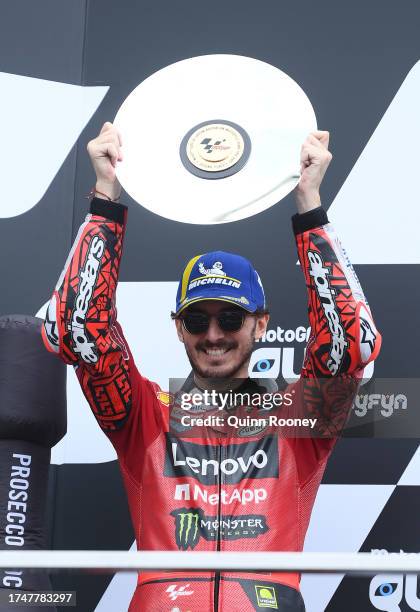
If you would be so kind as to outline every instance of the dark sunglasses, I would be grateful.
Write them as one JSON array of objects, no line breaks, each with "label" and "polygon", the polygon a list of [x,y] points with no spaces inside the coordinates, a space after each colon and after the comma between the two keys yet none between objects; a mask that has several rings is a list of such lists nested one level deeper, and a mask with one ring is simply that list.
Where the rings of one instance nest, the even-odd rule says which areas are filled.
[{"label": "dark sunglasses", "polygon": [[215,315],[209,315],[203,312],[187,312],[180,317],[184,327],[189,334],[200,334],[204,333],[208,330],[210,323],[210,319],[214,317],[217,321],[220,329],[226,332],[236,332],[240,330],[244,322],[247,313],[244,311],[234,310],[232,311],[223,311]]}]

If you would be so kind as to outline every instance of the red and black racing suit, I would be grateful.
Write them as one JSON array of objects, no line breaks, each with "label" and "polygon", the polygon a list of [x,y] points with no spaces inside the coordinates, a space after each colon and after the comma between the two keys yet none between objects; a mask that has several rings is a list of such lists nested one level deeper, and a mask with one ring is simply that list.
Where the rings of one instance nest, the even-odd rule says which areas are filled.
[{"label": "red and black racing suit", "polygon": [[[99,423],[116,449],[128,498],[138,550],[301,551],[316,494],[336,437],[279,437],[268,430],[259,435],[210,437],[170,436],[168,395],[138,372],[116,317],[115,299],[126,218],[126,208],[122,205],[95,198],[91,201],[91,212],[81,227],[48,307],[43,332],[45,346],[74,367],[85,396]],[[307,288],[311,332],[299,381],[295,385],[305,381],[317,386],[317,379],[331,380],[339,374],[354,382],[361,377],[365,365],[377,357],[381,340],[355,273],[323,210],[319,208],[292,218],[299,257]],[[297,573],[265,573],[205,572],[189,574],[161,570],[155,573],[140,573],[129,611],[201,611],[304,610]],[[347,417],[318,407],[315,401],[313,410],[325,431]]]}]

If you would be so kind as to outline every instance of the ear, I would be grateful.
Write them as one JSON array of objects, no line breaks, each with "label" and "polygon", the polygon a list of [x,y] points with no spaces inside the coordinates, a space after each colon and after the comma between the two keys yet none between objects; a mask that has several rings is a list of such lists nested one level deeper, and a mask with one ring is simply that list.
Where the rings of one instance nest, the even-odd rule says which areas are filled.
[{"label": "ear", "polygon": [[182,323],[183,322],[179,319],[175,319],[174,321],[176,326],[176,329],[179,340],[183,343],[184,343],[184,329]]},{"label": "ear", "polygon": [[268,315],[270,314],[266,314],[259,316],[257,319],[254,336],[255,340],[259,339],[263,336],[266,331],[270,316]]}]

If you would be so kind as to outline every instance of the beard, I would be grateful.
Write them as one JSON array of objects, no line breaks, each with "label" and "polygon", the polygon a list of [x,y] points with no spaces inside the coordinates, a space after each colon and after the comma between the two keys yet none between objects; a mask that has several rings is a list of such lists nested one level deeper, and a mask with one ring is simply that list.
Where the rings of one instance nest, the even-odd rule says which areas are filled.
[{"label": "beard", "polygon": [[[256,325],[256,320],[247,341],[240,353],[234,362],[225,365],[223,369],[216,366],[212,366],[205,368],[201,368],[197,361],[185,345],[186,352],[193,372],[201,378],[211,380],[219,381],[222,379],[229,379],[234,378],[237,373],[242,369],[245,364],[249,362],[254,346],[254,336]],[[225,342],[213,344],[205,342],[196,345],[195,350],[198,351],[209,348],[216,348],[237,349],[238,342]]]}]

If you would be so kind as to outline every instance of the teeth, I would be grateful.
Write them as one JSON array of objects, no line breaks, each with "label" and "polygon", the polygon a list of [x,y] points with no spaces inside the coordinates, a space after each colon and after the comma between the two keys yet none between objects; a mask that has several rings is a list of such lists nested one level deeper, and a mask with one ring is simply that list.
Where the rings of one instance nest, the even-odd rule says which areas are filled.
[{"label": "teeth", "polygon": [[207,355],[217,357],[222,355],[226,353],[227,351],[227,349],[206,349],[206,351],[205,351]]}]

